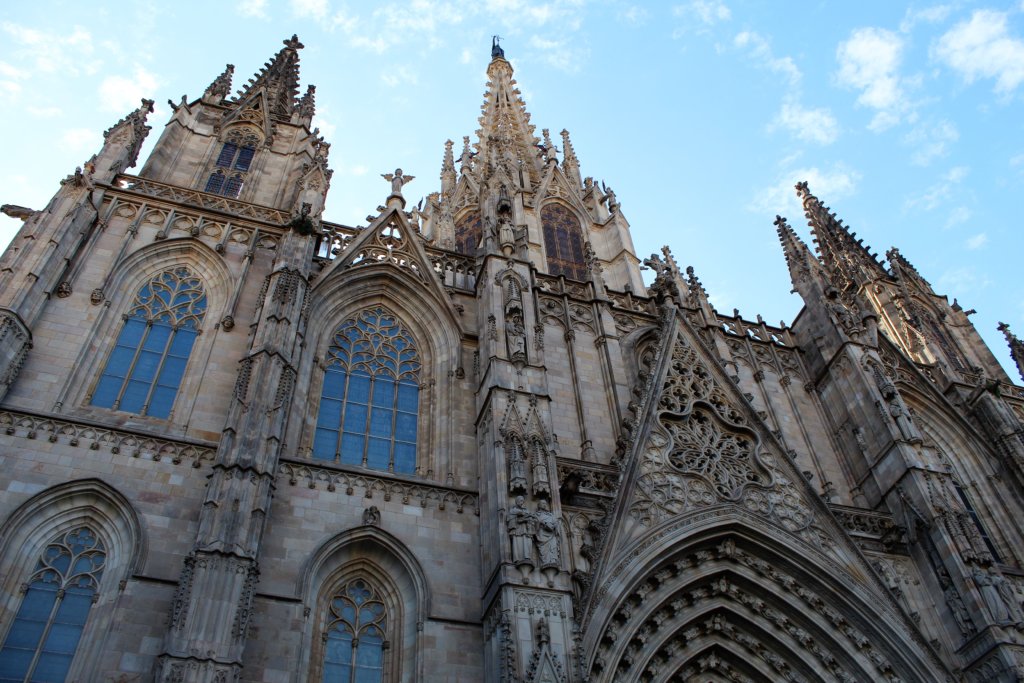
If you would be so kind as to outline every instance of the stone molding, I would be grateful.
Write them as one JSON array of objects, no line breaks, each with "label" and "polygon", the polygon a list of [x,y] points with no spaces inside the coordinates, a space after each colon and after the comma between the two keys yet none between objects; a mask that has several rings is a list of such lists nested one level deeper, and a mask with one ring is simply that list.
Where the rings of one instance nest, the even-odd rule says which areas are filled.
[{"label": "stone molding", "polygon": [[303,481],[308,489],[319,489],[321,485],[329,492],[335,492],[341,489],[347,496],[355,495],[358,488],[368,500],[380,493],[386,502],[398,497],[404,505],[416,501],[425,508],[432,503],[436,504],[438,510],[445,511],[449,505],[454,505],[456,513],[462,514],[467,506],[472,509],[474,515],[480,515],[478,494],[464,490],[428,484],[419,484],[366,473],[336,469],[282,460],[279,470],[279,476],[286,479],[293,487]]},{"label": "stone molding", "polygon": [[146,453],[154,462],[168,459],[175,465],[189,460],[193,467],[199,468],[203,462],[214,462],[216,448],[208,445],[165,439],[144,434],[98,426],[80,422],[0,409],[0,428],[7,436],[19,436],[28,440],[45,439],[52,443],[62,442],[75,447],[84,446],[90,450],[98,450],[102,447],[107,448],[114,454],[124,454],[137,458]]}]

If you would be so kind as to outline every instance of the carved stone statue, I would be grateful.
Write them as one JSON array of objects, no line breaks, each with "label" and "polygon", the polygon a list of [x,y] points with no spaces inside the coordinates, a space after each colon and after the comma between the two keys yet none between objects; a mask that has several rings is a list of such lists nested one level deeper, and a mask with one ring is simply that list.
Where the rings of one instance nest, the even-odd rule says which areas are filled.
[{"label": "carved stone statue", "polygon": [[[972,577],[983,599],[990,616],[995,623],[1017,622],[1011,606],[1014,602],[1011,590],[1010,592],[1010,601],[1006,600],[1004,595],[1009,588],[1008,584],[1005,591],[1000,589],[994,580],[995,575],[991,575],[975,567]],[[1000,576],[1000,580],[1005,584],[1005,579]]]},{"label": "carved stone statue", "polygon": [[553,568],[557,569],[560,565],[560,539],[557,520],[551,511],[548,502],[542,499],[538,505],[538,510],[535,514],[536,531],[534,536],[542,569],[547,568]]},{"label": "carved stone statue", "polygon": [[380,526],[381,520],[381,515],[379,509],[375,506],[371,506],[363,510],[363,524],[367,526]]},{"label": "carved stone statue", "polygon": [[532,471],[533,477],[533,494],[538,497],[549,497],[551,492],[550,488],[549,475],[547,461],[547,451],[543,443],[538,439],[533,442],[531,448]]},{"label": "carved stone statue", "polygon": [[521,313],[514,311],[506,322],[506,333],[509,356],[512,361],[526,361],[526,330],[523,322]]},{"label": "carved stone statue", "polygon": [[397,168],[393,174],[382,174],[383,178],[391,183],[391,195],[394,196],[402,197],[402,189],[404,185],[414,180],[414,176],[405,176],[401,168]]},{"label": "carved stone statue", "polygon": [[526,469],[526,462],[521,443],[518,439],[513,438],[508,441],[506,445],[506,454],[509,464],[509,491],[512,493],[525,493],[528,485]]},{"label": "carved stone statue", "polygon": [[511,541],[512,561],[517,565],[524,565],[533,566],[531,539],[533,532],[534,516],[525,505],[525,498],[521,495],[516,497],[514,504],[509,510],[507,525]]}]

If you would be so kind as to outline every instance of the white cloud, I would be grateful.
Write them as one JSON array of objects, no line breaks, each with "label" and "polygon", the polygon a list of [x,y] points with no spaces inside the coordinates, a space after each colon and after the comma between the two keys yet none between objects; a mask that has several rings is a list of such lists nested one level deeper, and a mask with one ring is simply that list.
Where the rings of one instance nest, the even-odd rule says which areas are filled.
[{"label": "white cloud", "polygon": [[61,136],[61,140],[64,146],[74,152],[85,152],[98,150],[102,142],[101,136],[97,131],[86,128],[74,128],[63,131]]},{"label": "white cloud", "polygon": [[709,26],[722,21],[728,21],[731,17],[731,11],[721,0],[692,0],[688,4],[673,6],[673,15],[680,17],[694,17],[698,19],[704,24]]},{"label": "white cloud", "polygon": [[63,113],[59,107],[53,106],[44,106],[40,107],[34,106],[30,106],[25,109],[35,117],[40,118],[55,118]]},{"label": "white cloud", "polygon": [[390,87],[397,87],[401,85],[414,85],[419,81],[416,73],[406,66],[398,66],[390,69],[382,73],[381,80]]},{"label": "white cloud", "polygon": [[933,49],[932,56],[958,72],[968,84],[979,78],[996,79],[995,92],[1005,94],[1013,92],[1024,80],[1024,41],[1009,35],[1007,29],[1007,14],[991,10],[976,10],[968,21],[959,23],[941,37]]},{"label": "white cloud", "polygon": [[985,232],[981,232],[967,239],[965,243],[966,248],[970,250],[976,250],[981,248],[987,244],[988,240],[987,234]]},{"label": "white cloud", "polygon": [[236,5],[236,11],[242,16],[260,19],[268,19],[267,8],[267,0],[239,0]]},{"label": "white cloud", "polygon": [[837,139],[839,131],[838,123],[828,108],[807,109],[795,101],[788,101],[784,103],[771,128],[783,128],[789,131],[799,139],[824,145],[830,144]]},{"label": "white cloud", "polygon": [[936,159],[946,156],[948,145],[958,140],[959,133],[956,127],[946,119],[933,124],[922,124],[917,126],[904,137],[904,143],[916,148],[911,157],[911,161],[917,165],[926,166]]},{"label": "white cloud", "polygon": [[944,21],[949,16],[953,9],[952,5],[937,5],[918,10],[912,9],[907,10],[903,19],[900,24],[899,30],[903,33],[909,33],[917,23],[925,23],[932,24]]},{"label": "white cloud", "polygon": [[968,208],[963,206],[959,206],[950,211],[945,222],[943,229],[948,230],[958,225],[965,223],[971,218],[972,214]]},{"label": "white cloud", "polygon": [[837,49],[839,68],[836,78],[840,85],[861,91],[857,101],[860,105],[879,110],[868,128],[877,132],[887,129],[900,121],[902,113],[907,106],[898,71],[902,57],[903,40],[894,32],[878,28],[860,28],[853,31],[848,39],[840,44]]},{"label": "white cloud", "polygon": [[590,52],[585,48],[581,48],[575,45],[572,41],[564,39],[555,40],[542,38],[535,35],[530,38],[529,46],[539,51],[542,59],[551,66],[567,73],[575,73],[580,70],[580,66],[587,58]]},{"label": "white cloud", "polygon": [[961,295],[986,288],[993,283],[990,278],[983,274],[979,275],[973,268],[965,267],[947,269],[937,280],[937,291],[954,291]]},{"label": "white cloud", "polygon": [[644,7],[637,5],[632,5],[620,11],[620,16],[628,23],[634,25],[639,25],[645,23],[650,13]]},{"label": "white cloud", "polygon": [[364,176],[368,171],[368,167],[361,165],[356,165],[351,167],[350,173],[355,176]]},{"label": "white cloud", "polygon": [[102,81],[99,87],[99,96],[102,109],[123,115],[137,108],[142,98],[154,98],[160,82],[157,76],[136,65],[134,74],[130,77],[120,76],[109,76]]},{"label": "white cloud", "polygon": [[328,15],[329,9],[329,5],[328,0],[290,0],[291,9],[293,14],[299,18],[310,18],[318,20],[322,20]]},{"label": "white cloud", "polygon": [[840,164],[829,170],[823,170],[816,167],[796,169],[783,173],[775,184],[757,192],[748,207],[751,211],[761,214],[792,216],[803,216],[803,209],[795,190],[795,183],[806,180],[812,193],[827,205],[852,195],[856,190],[861,174]]},{"label": "white cloud", "polygon": [[791,58],[787,56],[780,58],[775,57],[768,41],[758,33],[750,31],[743,31],[734,38],[734,44],[737,48],[748,49],[751,56],[771,71],[783,75],[789,82],[790,86],[795,86],[802,79],[802,74]]},{"label": "white cloud", "polygon": [[32,62],[34,70],[45,73],[61,73],[65,75],[94,74],[99,70],[102,61],[93,57],[95,51],[91,34],[84,28],[75,26],[69,34],[49,33],[10,22],[3,22],[0,26],[10,37],[8,43],[24,47],[17,53],[20,58]]},{"label": "white cloud", "polygon": [[928,188],[924,193],[917,197],[910,197],[905,202],[905,209],[909,210],[918,208],[928,211],[935,209],[952,196],[955,189],[968,176],[969,170],[966,166],[958,166],[951,169],[941,177],[940,181]]}]

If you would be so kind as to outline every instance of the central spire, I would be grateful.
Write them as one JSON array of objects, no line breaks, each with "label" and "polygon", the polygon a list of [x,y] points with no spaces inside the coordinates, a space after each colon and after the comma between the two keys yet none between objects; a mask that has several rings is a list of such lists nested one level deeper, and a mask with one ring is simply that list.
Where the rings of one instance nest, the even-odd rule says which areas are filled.
[{"label": "central spire", "polygon": [[297,102],[299,90],[299,61],[298,50],[304,47],[294,34],[290,39],[283,41],[285,47],[276,54],[238,93],[235,101],[244,102],[253,94],[262,89],[265,93],[270,114],[278,117],[289,118]]},{"label": "central spire", "polygon": [[476,146],[479,160],[483,163],[487,176],[501,168],[515,182],[523,188],[539,182],[542,167],[539,145],[540,141],[534,134],[535,127],[530,124],[530,116],[514,79],[512,65],[505,59],[504,51],[498,43],[499,38],[495,36],[492,42],[492,59],[487,68],[488,82],[479,122],[481,127],[477,132],[478,140]]}]

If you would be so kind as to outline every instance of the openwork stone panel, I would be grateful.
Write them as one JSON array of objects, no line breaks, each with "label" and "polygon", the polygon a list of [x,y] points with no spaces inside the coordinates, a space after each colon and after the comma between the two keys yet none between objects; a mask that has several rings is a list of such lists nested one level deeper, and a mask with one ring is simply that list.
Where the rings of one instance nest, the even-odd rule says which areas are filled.
[{"label": "openwork stone panel", "polygon": [[728,392],[719,386],[710,371],[680,331],[674,345],[670,364],[657,407],[657,419],[639,456],[639,474],[630,513],[641,524],[652,527],[668,516],[722,503],[739,504],[752,513],[767,517],[789,531],[802,532],[810,527],[813,515],[800,493],[777,463],[775,456],[755,431],[746,426],[747,420],[736,407]]}]

